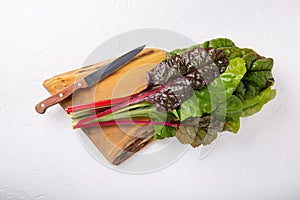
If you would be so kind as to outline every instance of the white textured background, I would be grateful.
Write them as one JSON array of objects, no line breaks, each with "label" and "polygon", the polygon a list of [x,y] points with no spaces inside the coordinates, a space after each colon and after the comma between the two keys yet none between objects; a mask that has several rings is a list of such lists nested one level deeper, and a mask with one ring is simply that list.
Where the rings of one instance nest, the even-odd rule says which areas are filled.
[{"label": "white textured background", "polygon": [[[68,199],[185,199],[277,199],[300,199],[300,168],[299,93],[299,47],[300,1],[210,1],[189,1],[119,0],[105,1],[63,0],[31,1],[0,0],[0,56],[1,60],[0,87],[0,200],[31,199],[41,200]],[[48,94],[41,85],[43,80],[54,75],[81,65],[92,50],[107,39],[122,32],[145,27],[163,28],[177,31],[199,42],[216,37],[225,36],[233,39],[237,45],[251,47],[266,56],[271,56],[276,60],[274,74],[278,91],[277,98],[266,106],[260,113],[243,121],[239,134],[228,137],[214,151],[210,156],[203,160],[197,158],[198,151],[191,150],[173,165],[156,173],[141,175],[124,174],[106,168],[93,159],[85,150],[69,125],[70,121],[58,106],[54,107],[45,115],[37,115],[34,111],[34,105]]]}]

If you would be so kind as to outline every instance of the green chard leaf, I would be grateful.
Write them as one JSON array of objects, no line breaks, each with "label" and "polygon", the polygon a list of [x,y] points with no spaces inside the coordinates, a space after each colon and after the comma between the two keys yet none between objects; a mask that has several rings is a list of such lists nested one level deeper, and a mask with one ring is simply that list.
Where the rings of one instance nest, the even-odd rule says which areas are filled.
[{"label": "green chard leaf", "polygon": [[255,97],[251,99],[246,99],[244,102],[243,109],[241,115],[242,117],[246,117],[252,115],[257,112],[259,112],[262,108],[264,104],[275,98],[276,94],[276,90],[271,88],[272,87],[269,87],[263,91],[258,95]]},{"label": "green chard leaf", "polygon": [[[253,108],[251,112],[249,110],[251,109],[244,109],[242,116],[248,116],[253,114],[261,109],[263,105],[275,97],[276,93],[276,89],[268,89],[270,87],[274,84],[274,80],[272,74],[272,70],[274,62],[272,58],[266,58],[260,55],[253,50],[248,48],[240,48],[234,46],[230,47],[220,47],[225,53],[229,58],[231,60],[235,58],[241,58],[245,60],[247,71],[244,76],[240,83],[234,92],[234,94],[242,100],[246,107],[252,103],[249,102],[256,102],[257,107],[251,107]],[[259,100],[260,96],[265,96],[265,100],[260,99]],[[269,90],[265,91],[267,89]]]},{"label": "green chard leaf", "polygon": [[240,127],[240,118],[235,119],[237,120],[227,120],[224,124],[223,131],[228,131],[233,133],[237,133]]},{"label": "green chard leaf", "polygon": [[[194,95],[191,97],[186,101],[182,103],[177,112],[178,114],[179,120],[182,121],[190,117],[201,117],[203,114],[203,109],[198,105],[200,105],[200,101],[198,97],[195,95]],[[207,97],[206,99],[210,101],[210,97],[209,96],[205,96]],[[207,106],[206,104],[205,106]]]},{"label": "green chard leaf", "polygon": [[256,60],[249,66],[248,67],[247,72],[241,82],[241,83],[235,93],[238,97],[244,101],[248,99],[251,99],[256,97],[262,91],[268,87],[273,84],[274,80],[271,72],[273,64],[273,59],[269,58],[261,58]]},{"label": "green chard leaf", "polygon": [[235,59],[231,60],[225,72],[221,74],[219,78],[217,78],[206,87],[200,90],[195,90],[193,96],[181,104],[180,108],[178,110],[179,116],[182,121],[190,117],[201,117],[205,113],[212,113],[212,111],[216,109],[219,104],[229,99],[236,88],[238,86],[246,71],[244,60],[240,58]]},{"label": "green chard leaf", "polygon": [[206,48],[211,47],[216,49],[220,48],[229,47],[235,47],[235,45],[230,39],[224,38],[216,38],[218,39],[213,39],[202,44],[200,45],[204,48]]},{"label": "green chard leaf", "polygon": [[231,96],[231,97],[227,99],[226,104],[226,120],[231,120],[235,121],[238,120],[241,115],[243,107],[243,103],[242,102],[239,98],[234,95]]},{"label": "green chard leaf", "polygon": [[235,89],[236,89],[240,82],[246,72],[246,69],[244,60],[240,58],[236,58],[231,60],[226,70],[223,74],[221,74],[219,78],[211,83],[208,87],[208,90],[212,93],[216,92],[219,93],[221,92],[225,94],[226,98],[229,98],[233,93]]},{"label": "green chard leaf", "polygon": [[185,53],[187,51],[189,51],[199,47],[206,48],[212,48],[216,49],[229,48],[235,47],[235,45],[230,39],[224,38],[216,38],[218,39],[213,39],[202,44],[197,44],[192,46],[188,48],[178,49],[176,49],[172,51],[167,54],[167,58],[169,58],[175,55],[181,55]]},{"label": "green chard leaf", "polygon": [[223,131],[229,131],[235,133],[237,133],[239,129],[240,125],[240,118],[243,108],[243,104],[241,100],[237,97],[234,95],[231,96],[231,97],[226,100],[226,102],[221,103],[218,107],[212,114],[213,117],[220,121],[225,121],[223,129]]},{"label": "green chard leaf", "polygon": [[243,108],[243,104],[241,100],[237,97],[234,95],[233,95],[225,101],[218,105],[218,107],[213,111],[212,116],[218,120],[221,121],[225,121],[231,120],[236,121],[241,115]]},{"label": "green chard leaf", "polygon": [[[176,128],[167,126],[159,125],[154,125],[154,131],[153,139],[161,139],[175,136],[176,134]],[[151,119],[151,121],[164,122],[168,122],[172,121],[175,117],[173,113],[169,112],[159,112],[154,108],[156,107],[152,107],[150,111],[149,110],[149,115]]]},{"label": "green chard leaf", "polygon": [[153,136],[153,139],[163,139],[176,136],[176,128],[168,126],[154,125],[155,132]]},{"label": "green chard leaf", "polygon": [[223,122],[221,122],[215,119],[210,116],[207,116],[203,117],[192,117],[187,119],[182,122],[184,125],[179,126],[176,136],[179,141],[183,144],[189,144],[193,147],[197,147],[201,145],[207,145],[211,143],[212,141],[216,139],[218,132],[222,131],[223,129]]}]

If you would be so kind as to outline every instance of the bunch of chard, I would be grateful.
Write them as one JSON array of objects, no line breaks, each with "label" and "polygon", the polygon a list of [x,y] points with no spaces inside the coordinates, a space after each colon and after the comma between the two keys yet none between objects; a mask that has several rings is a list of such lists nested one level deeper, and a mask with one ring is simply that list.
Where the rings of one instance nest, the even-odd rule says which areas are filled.
[{"label": "bunch of chard", "polygon": [[147,73],[147,88],[138,93],[124,97],[68,107],[67,112],[73,119],[73,128],[84,128],[96,126],[106,126],[128,124],[153,124],[155,132],[152,138],[161,139],[176,136],[181,143],[189,144],[194,147],[209,144],[217,137],[218,132],[227,131],[235,133],[239,130],[240,122],[240,117],[246,117],[259,111],[269,101],[275,97],[276,91],[272,87],[274,80],[271,72],[273,65],[273,59],[261,56],[251,49],[239,48],[230,40],[225,38],[219,38],[185,49],[178,49],[169,53],[167,58]]}]

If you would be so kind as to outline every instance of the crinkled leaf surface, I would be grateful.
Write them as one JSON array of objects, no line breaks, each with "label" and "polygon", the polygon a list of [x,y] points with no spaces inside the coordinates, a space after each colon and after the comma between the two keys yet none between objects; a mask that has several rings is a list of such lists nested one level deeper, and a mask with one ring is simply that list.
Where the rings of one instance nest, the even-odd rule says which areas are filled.
[{"label": "crinkled leaf surface", "polygon": [[[181,143],[188,144],[194,147],[201,145],[209,144],[217,137],[217,133],[223,131],[229,131],[234,133],[238,132],[240,125],[240,117],[245,117],[253,114],[257,112],[269,101],[274,98],[276,94],[276,90],[271,88],[274,82],[271,71],[274,63],[272,59],[261,56],[251,49],[245,48],[237,48],[231,40],[224,38],[211,40],[199,45],[195,45],[189,48],[183,49],[178,49],[169,53],[169,57],[177,55],[183,55],[186,51],[201,47],[206,48],[215,48],[224,52],[230,60],[230,62],[225,72],[201,89],[194,90],[192,97],[182,103],[177,111],[172,110],[185,126],[180,126],[177,131],[176,136]],[[174,128],[171,133],[174,134]]]},{"label": "crinkled leaf surface", "polygon": [[184,126],[183,125],[178,128],[176,136],[179,141],[184,144],[189,144],[193,147],[197,147],[201,145],[206,145],[211,143],[217,136],[218,132],[222,131],[223,129],[223,122],[221,122],[209,116],[204,116],[206,117],[192,117],[187,119],[182,122]]},{"label": "crinkled leaf surface", "polygon": [[226,70],[226,68],[229,62],[225,53],[221,50],[217,50],[210,48],[206,49],[198,47],[189,51],[188,51],[181,55],[175,55],[157,65],[154,69],[150,70],[147,74],[148,87],[152,90],[158,89],[160,90],[149,95],[145,100],[154,104],[158,111],[171,111],[177,108],[183,102],[193,95],[193,90],[202,88],[206,86]]},{"label": "crinkled leaf surface", "polygon": [[259,112],[266,103],[273,99],[276,95],[276,90],[269,87],[263,91],[258,95],[254,98],[250,99],[247,99],[244,101],[243,108],[241,115],[242,117],[246,117],[254,114],[255,113]]},{"label": "crinkled leaf surface", "polygon": [[231,60],[225,72],[221,74],[219,78],[217,78],[209,84],[209,86],[204,88],[200,90],[195,90],[193,96],[181,104],[180,109],[179,107],[178,111],[180,115],[180,120],[184,120],[189,117],[201,117],[205,113],[210,113],[218,107],[216,106],[230,98],[232,94],[240,82],[246,72],[246,68],[245,65],[244,60],[240,58],[235,59]]}]

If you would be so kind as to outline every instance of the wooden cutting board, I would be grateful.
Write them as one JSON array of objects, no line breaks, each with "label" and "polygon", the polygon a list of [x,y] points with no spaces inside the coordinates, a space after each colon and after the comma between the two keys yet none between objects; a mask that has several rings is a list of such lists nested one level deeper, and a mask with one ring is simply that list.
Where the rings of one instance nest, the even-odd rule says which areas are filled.
[{"label": "wooden cutting board", "polygon": [[[154,67],[164,59],[166,55],[166,52],[162,50],[153,48],[148,48],[139,53],[131,62],[125,65],[120,69],[94,86],[87,89],[80,90],[76,92],[70,97],[59,104],[64,108],[65,108],[71,105],[75,105],[93,102],[101,100],[126,96],[145,88],[146,84],[146,72]],[[148,144],[151,140],[153,132],[153,126],[129,125],[123,125],[121,126],[91,127],[82,129],[89,138],[102,153],[110,163],[117,165],[121,163]],[[48,90],[50,94],[56,93],[83,77],[100,68],[112,60],[107,60],[82,68],[57,75],[44,81],[43,85]]]}]

